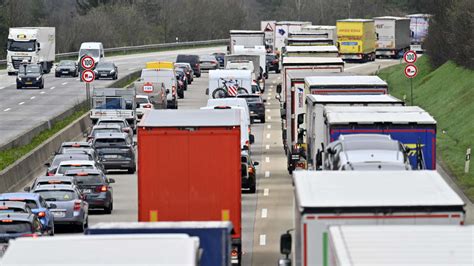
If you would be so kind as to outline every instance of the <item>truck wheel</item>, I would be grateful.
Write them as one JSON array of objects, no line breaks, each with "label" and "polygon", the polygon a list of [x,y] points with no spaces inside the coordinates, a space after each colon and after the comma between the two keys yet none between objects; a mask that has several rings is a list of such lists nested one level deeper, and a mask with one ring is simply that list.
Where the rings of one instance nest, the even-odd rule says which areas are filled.
[{"label": "truck wheel", "polygon": [[280,69],[278,69],[274,71],[276,72],[274,73],[278,73],[276,74],[280,73]]}]

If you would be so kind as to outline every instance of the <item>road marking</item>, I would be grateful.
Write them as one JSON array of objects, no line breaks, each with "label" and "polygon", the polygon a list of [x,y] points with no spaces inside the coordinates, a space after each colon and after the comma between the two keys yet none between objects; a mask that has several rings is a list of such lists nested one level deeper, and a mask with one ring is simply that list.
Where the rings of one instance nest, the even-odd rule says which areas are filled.
[{"label": "road marking", "polygon": [[50,88],[50,90],[54,90],[56,88],[54,86]]},{"label": "road marking", "polygon": [[[270,92],[274,91],[270,88],[269,91]],[[272,87],[273,87],[273,86],[272,85]]]},{"label": "road marking", "polygon": [[281,76],[276,77],[280,80],[281,78]]},{"label": "road marking", "polygon": [[62,83],[62,85],[67,85],[68,83],[69,82],[66,82]]},{"label": "road marking", "polygon": [[264,196],[268,196],[269,194],[269,188],[264,188],[263,194]]},{"label": "road marking", "polygon": [[266,150],[269,150],[270,149],[270,145],[266,145]]},{"label": "road marking", "polygon": [[275,86],[271,85],[270,84],[270,88],[273,88]]},{"label": "road marking", "polygon": [[265,208],[264,207],[261,211],[261,218],[267,218],[268,212],[269,211]]},{"label": "road marking", "polygon": [[130,68],[127,70],[134,70],[136,68]]},{"label": "road marking", "polygon": [[268,120],[271,120],[271,116],[268,116]]},{"label": "road marking", "polygon": [[4,112],[6,112],[12,109],[10,108],[6,108],[8,109],[4,109]]},{"label": "road marking", "polygon": [[260,246],[265,246],[266,244],[266,235],[260,235],[259,240]]},{"label": "road marking", "polygon": [[3,90],[4,88],[5,87],[0,87],[0,90]]},{"label": "road marking", "polygon": [[20,102],[19,105],[22,105],[26,102]]},{"label": "road marking", "polygon": [[269,96],[268,95],[267,100],[271,100],[271,97]]},{"label": "road marking", "polygon": [[266,126],[268,127],[266,128],[271,129],[271,125],[270,124]]},{"label": "road marking", "polygon": [[266,109],[267,113],[268,112],[272,111],[270,109]]},{"label": "road marking", "polygon": [[41,92],[39,93],[41,94],[45,94],[45,92],[43,91]]},{"label": "road marking", "polygon": [[266,137],[268,140],[271,136],[271,134],[269,133],[267,133]]},{"label": "road marking", "polygon": [[270,177],[270,171],[265,171],[265,176],[266,178]]},{"label": "road marking", "polygon": [[265,157],[266,164],[267,163],[271,162],[270,161],[270,158],[269,157]]},{"label": "road marking", "polygon": [[278,82],[275,80],[273,80],[273,84],[276,84]]},{"label": "road marking", "polygon": [[37,97],[33,96],[30,98],[32,100],[36,98]]},{"label": "road marking", "polygon": [[272,95],[272,93],[270,91],[268,94],[268,97],[271,97]]},{"label": "road marking", "polygon": [[78,79],[77,77],[76,81],[80,81],[79,77]]}]

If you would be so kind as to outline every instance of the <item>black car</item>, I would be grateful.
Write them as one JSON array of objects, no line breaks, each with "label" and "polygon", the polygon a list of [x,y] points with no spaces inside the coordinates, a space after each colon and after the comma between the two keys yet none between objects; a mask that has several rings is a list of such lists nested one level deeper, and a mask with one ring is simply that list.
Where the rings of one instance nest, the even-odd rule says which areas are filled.
[{"label": "black car", "polygon": [[93,141],[93,145],[97,152],[101,162],[106,169],[125,169],[131,174],[135,173],[136,169],[135,152],[134,148],[135,144],[130,141],[130,139],[126,133],[98,133]]},{"label": "black car", "polygon": [[241,156],[241,161],[242,189],[248,189],[249,194],[250,193],[255,193],[256,191],[256,166],[259,165],[259,162],[253,162],[248,152],[249,151],[242,151]]},{"label": "black car", "polygon": [[196,77],[200,77],[201,76],[200,59],[198,55],[185,55],[181,54],[177,56],[176,62],[179,63],[181,62],[190,64],[194,72],[194,74]]},{"label": "black car", "polygon": [[279,62],[279,60],[277,56],[273,54],[267,54],[266,57],[266,63],[267,71],[275,71],[275,73],[280,73]]},{"label": "black car", "polygon": [[60,77],[64,75],[75,77],[77,77],[79,73],[78,66],[78,65],[76,61],[68,60],[61,60],[57,66],[55,72],[55,77]]},{"label": "black car", "polygon": [[252,94],[248,94],[244,95],[239,95],[236,97],[243,98],[247,101],[250,113],[250,117],[253,122],[256,119],[260,120],[261,123],[265,123],[265,104],[263,104],[267,101],[263,99],[260,95]]},{"label": "black car", "polygon": [[215,53],[211,54],[214,55],[219,63],[219,66],[222,68],[224,68],[225,60],[225,55],[227,54],[223,53]]},{"label": "black car", "polygon": [[42,235],[42,225],[37,216],[31,213],[0,213],[0,243],[8,243],[12,239],[19,237],[23,237],[34,236]]},{"label": "black car", "polygon": [[18,70],[18,75],[16,80],[17,88],[18,89],[20,89],[26,87],[36,87],[40,89],[44,89],[44,82],[43,73],[41,65],[35,64],[21,64]]},{"label": "black car", "polygon": [[184,98],[184,91],[187,90],[187,80],[185,72],[178,68],[179,69],[175,69],[177,84],[178,82],[177,92],[178,96],[180,99]]},{"label": "black car", "polygon": [[187,78],[188,84],[192,84],[194,77],[194,72],[189,63],[175,63],[175,67],[178,68],[182,69],[186,74]]},{"label": "black car", "polygon": [[73,177],[78,188],[84,196],[87,203],[89,203],[89,209],[103,209],[105,213],[110,214],[113,209],[113,191],[110,185],[111,183],[115,183],[115,180],[111,178],[107,178],[104,173],[98,170],[92,169],[75,169],[66,171],[65,176]]},{"label": "black car", "polygon": [[105,78],[111,78],[115,81],[118,77],[118,67],[112,62],[106,62],[100,61],[96,66],[94,70],[96,79]]}]

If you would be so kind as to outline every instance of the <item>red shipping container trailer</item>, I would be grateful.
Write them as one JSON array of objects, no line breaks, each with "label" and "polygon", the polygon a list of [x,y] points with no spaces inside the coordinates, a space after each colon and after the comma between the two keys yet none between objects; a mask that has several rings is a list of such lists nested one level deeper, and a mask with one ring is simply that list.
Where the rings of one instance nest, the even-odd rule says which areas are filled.
[{"label": "red shipping container trailer", "polygon": [[241,195],[240,130],[240,111],[232,109],[226,110],[150,110],[143,118],[138,127],[138,221],[231,221],[234,229],[232,259],[233,263],[239,263],[241,256]]}]

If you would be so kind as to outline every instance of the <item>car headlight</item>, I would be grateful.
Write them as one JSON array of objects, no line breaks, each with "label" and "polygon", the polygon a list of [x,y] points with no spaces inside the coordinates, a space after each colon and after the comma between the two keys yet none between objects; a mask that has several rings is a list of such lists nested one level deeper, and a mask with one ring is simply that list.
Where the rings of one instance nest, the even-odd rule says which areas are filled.
[{"label": "car headlight", "polygon": [[35,80],[39,81],[41,78],[41,76],[39,76],[35,78],[37,79]]},{"label": "car headlight", "polygon": [[116,72],[114,71],[116,70],[111,70],[110,72],[111,74]]}]

